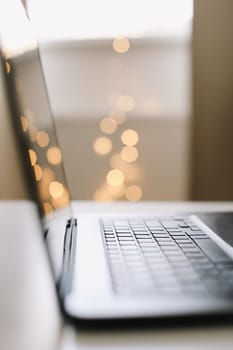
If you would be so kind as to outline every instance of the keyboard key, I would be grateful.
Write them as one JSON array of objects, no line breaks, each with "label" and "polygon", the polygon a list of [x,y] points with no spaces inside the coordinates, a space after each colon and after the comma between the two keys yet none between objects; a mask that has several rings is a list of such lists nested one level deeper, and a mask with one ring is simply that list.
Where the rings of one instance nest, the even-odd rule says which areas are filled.
[{"label": "keyboard key", "polygon": [[113,282],[113,288],[118,293],[176,293],[182,293],[205,294],[207,289],[212,295],[218,295],[233,296],[233,262],[210,237],[203,232],[189,219],[165,217],[157,219],[148,217],[143,220],[142,218],[136,219],[106,219],[103,228],[104,238],[109,265]]},{"label": "keyboard key", "polygon": [[163,219],[161,222],[162,226],[166,228],[167,229],[175,229],[179,228],[178,223],[172,220],[164,221]]},{"label": "keyboard key", "polygon": [[147,233],[147,234],[142,235],[144,234],[135,234],[135,236],[137,239],[142,238],[140,239],[145,239],[150,238],[151,240],[151,236]]}]

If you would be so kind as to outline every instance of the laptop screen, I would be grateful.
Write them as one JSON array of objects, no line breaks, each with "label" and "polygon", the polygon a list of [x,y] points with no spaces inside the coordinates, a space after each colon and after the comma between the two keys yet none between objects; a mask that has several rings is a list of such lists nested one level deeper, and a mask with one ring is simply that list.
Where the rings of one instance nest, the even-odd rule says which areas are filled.
[{"label": "laptop screen", "polygon": [[54,122],[52,117],[39,54],[37,42],[30,23],[22,6],[19,0],[10,0],[0,3],[0,24],[1,52],[3,68],[5,70],[7,89],[13,121],[17,128],[18,133],[23,151],[23,166],[27,168],[28,180],[31,186],[31,192],[39,205],[42,216],[46,216],[59,208],[63,208],[69,206],[70,202],[70,197],[63,167],[62,153],[57,140],[56,132]]}]

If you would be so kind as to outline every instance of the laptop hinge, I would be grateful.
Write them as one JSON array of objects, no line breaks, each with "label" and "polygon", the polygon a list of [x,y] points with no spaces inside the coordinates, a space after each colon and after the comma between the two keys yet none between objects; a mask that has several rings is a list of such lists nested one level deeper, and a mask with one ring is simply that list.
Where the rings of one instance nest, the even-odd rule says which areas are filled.
[{"label": "laptop hinge", "polygon": [[63,261],[61,277],[58,283],[58,288],[59,294],[63,297],[70,291],[72,282],[73,270],[74,263],[75,257],[76,246],[77,232],[77,220],[75,219],[70,219],[67,223],[66,230],[64,238],[63,259]]}]

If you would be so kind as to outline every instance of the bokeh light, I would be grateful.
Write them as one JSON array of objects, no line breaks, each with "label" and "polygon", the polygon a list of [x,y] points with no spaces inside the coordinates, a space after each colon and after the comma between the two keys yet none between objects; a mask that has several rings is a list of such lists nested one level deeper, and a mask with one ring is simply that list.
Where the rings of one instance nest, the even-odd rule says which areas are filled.
[{"label": "bokeh light", "polygon": [[136,185],[132,185],[128,187],[127,187],[125,192],[126,198],[130,201],[139,201],[142,197],[143,193],[141,187],[140,187]]},{"label": "bokeh light", "polygon": [[117,105],[120,111],[127,112],[131,111],[133,110],[135,106],[135,102],[133,97],[129,95],[120,95],[117,102]]},{"label": "bokeh light", "polygon": [[123,172],[119,169],[113,169],[109,171],[107,175],[107,183],[112,186],[119,186],[123,184],[124,180],[124,176]]},{"label": "bokeh light", "polygon": [[28,122],[26,118],[27,117],[21,116],[20,117],[21,125],[24,132],[26,132],[28,129]]},{"label": "bokeh light", "polygon": [[40,181],[41,180],[43,175],[42,168],[37,164],[35,164],[34,167],[33,166],[36,181]]},{"label": "bokeh light", "polygon": [[28,153],[29,151],[29,154],[30,162],[33,167],[35,165],[37,160],[37,156],[35,151],[31,149],[29,149]]},{"label": "bokeh light", "polygon": [[125,53],[129,50],[130,46],[130,43],[128,39],[123,37],[119,38],[115,38],[113,41],[112,45],[114,50],[119,53]]},{"label": "bokeh light", "polygon": [[112,143],[110,139],[106,137],[99,137],[94,141],[93,146],[93,148],[95,152],[99,155],[106,155],[111,152],[112,148]]},{"label": "bokeh light", "polygon": [[136,147],[132,146],[126,146],[124,147],[123,147],[121,152],[121,156],[123,160],[129,163],[136,161],[138,157],[138,151]]},{"label": "bokeh light", "polygon": [[9,62],[7,60],[5,63],[6,73],[9,74],[10,74],[11,70],[11,66]]},{"label": "bokeh light", "polygon": [[62,155],[60,149],[58,147],[54,146],[55,147],[50,147],[47,152],[47,158],[50,164],[55,165],[57,165],[61,163],[62,159]]},{"label": "bokeh light", "polygon": [[103,133],[108,134],[112,134],[116,131],[117,127],[117,123],[115,119],[110,117],[109,117],[102,119],[102,120],[100,124],[100,128]]},{"label": "bokeh light", "polygon": [[52,198],[56,199],[62,196],[64,192],[64,187],[60,182],[56,181],[52,181],[49,186],[49,192]]},{"label": "bokeh light", "polygon": [[42,147],[46,147],[49,143],[49,134],[48,136],[47,132],[44,131],[40,131],[36,133],[36,140],[39,146]]},{"label": "bokeh light", "polygon": [[125,144],[127,146],[134,146],[138,143],[139,139],[138,133],[135,130],[131,129],[126,129],[121,135],[121,139],[124,145]]},{"label": "bokeh light", "polygon": [[118,186],[112,186],[108,184],[107,185],[107,191],[113,198],[114,199],[118,199],[123,197],[125,193],[125,186],[126,185],[122,184]]},{"label": "bokeh light", "polygon": [[63,207],[67,205],[68,205],[69,201],[69,192],[64,187],[64,190],[61,196],[60,196],[56,198],[52,198],[52,203],[54,208],[58,208]]}]

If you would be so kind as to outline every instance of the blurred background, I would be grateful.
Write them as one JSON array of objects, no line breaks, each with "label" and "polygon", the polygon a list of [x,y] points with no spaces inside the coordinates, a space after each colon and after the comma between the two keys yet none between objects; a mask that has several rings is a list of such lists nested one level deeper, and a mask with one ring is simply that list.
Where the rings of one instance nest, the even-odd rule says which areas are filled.
[{"label": "blurred background", "polygon": [[[145,0],[92,1],[88,0],[45,1],[27,0],[26,5],[39,38],[42,61],[52,109],[54,115],[72,198],[77,199],[104,201],[126,200],[130,201],[151,200],[233,200],[233,156],[233,4],[231,0]],[[11,132],[7,116],[7,109],[4,103],[4,90],[1,82],[2,115],[1,164],[8,164],[1,169],[0,175],[3,180],[0,189],[1,198],[25,198],[27,194],[21,179],[14,141],[8,136]],[[33,83],[33,60],[28,71]]]}]

